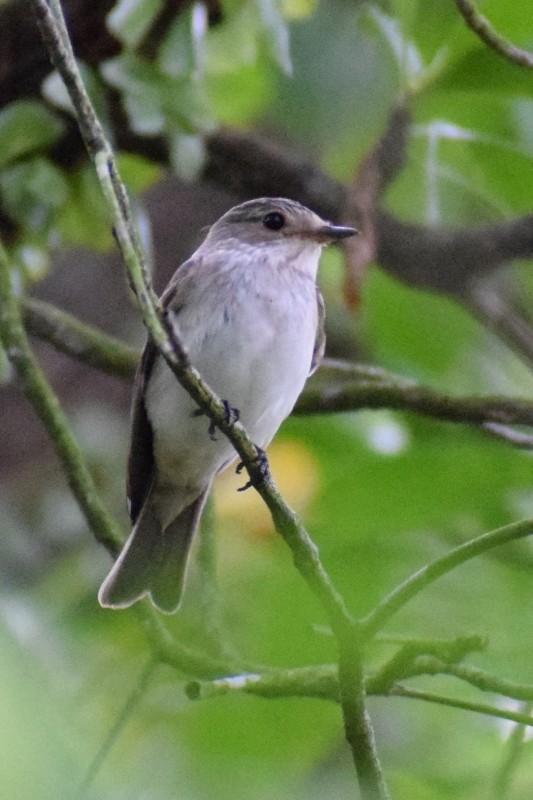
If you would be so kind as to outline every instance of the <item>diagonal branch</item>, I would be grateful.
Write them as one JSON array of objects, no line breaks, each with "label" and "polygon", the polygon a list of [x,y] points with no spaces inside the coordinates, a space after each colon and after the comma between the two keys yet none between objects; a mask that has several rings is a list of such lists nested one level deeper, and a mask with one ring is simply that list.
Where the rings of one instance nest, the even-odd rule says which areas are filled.
[{"label": "diagonal branch", "polygon": [[[533,403],[523,399],[494,396],[460,397],[443,393],[377,367],[325,358],[318,371],[309,381],[298,401],[293,413],[297,415],[310,415],[347,412],[363,409],[390,409],[415,412],[439,420],[483,426],[488,432],[518,447],[531,447],[531,436],[505,427],[512,425],[533,425]],[[58,350],[80,362],[114,376],[128,380],[133,379],[140,355],[137,350],[47,303],[27,297],[20,299],[24,322],[27,332],[50,343]]]},{"label": "diagonal branch", "polygon": [[529,536],[533,534],[533,519],[526,519],[497,529],[482,535],[455,548],[448,553],[423,567],[396,588],[369,613],[363,622],[364,634],[366,638],[370,639],[408,602],[426,587],[444,575],[467,561],[495,547]]},{"label": "diagonal branch", "polygon": [[484,16],[477,9],[473,0],[455,0],[456,5],[461,15],[468,26],[486,45],[513,63],[533,70],[533,54],[514,45],[498,33]]},{"label": "diagonal branch", "polygon": [[51,56],[67,87],[89,154],[94,162],[103,193],[114,223],[115,235],[126,266],[131,286],[136,296],[148,332],[178,380],[219,429],[228,437],[247,468],[252,482],[270,510],[276,528],[291,550],[295,565],[304,579],[321,602],[335,633],[339,649],[340,694],[347,739],[351,749],[362,793],[367,800],[384,800],[388,797],[376,750],[371,723],[366,710],[363,674],[363,652],[359,642],[358,631],[342,599],[333,586],[321,563],[317,549],[299,520],[283,499],[269,474],[265,475],[259,463],[258,452],[240,424],[227,420],[225,407],[190,363],[173,324],[154,300],[135,230],[131,221],[128,198],[119,176],[111,149],[103,136],[92,105],[83,85],[64,27],[59,0],[50,0],[54,7],[53,15],[45,0],[32,0]]}]

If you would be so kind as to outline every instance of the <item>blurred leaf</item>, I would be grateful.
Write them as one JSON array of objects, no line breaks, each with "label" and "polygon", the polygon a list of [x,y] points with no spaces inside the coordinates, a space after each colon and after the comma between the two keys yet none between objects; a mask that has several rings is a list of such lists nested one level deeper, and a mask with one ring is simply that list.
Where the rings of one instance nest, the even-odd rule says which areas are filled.
[{"label": "blurred leaf", "polygon": [[157,164],[141,156],[131,153],[117,153],[117,162],[121,176],[129,190],[134,193],[140,193],[152,187],[162,176],[162,168]]},{"label": "blurred leaf", "polygon": [[292,75],[292,67],[289,44],[289,35],[287,26],[280,9],[279,0],[255,0],[256,5],[259,13],[261,25],[261,38],[266,43],[269,53],[273,59],[287,75]]},{"label": "blurred leaf", "polygon": [[481,44],[474,49],[470,50],[447,71],[443,73],[438,83],[440,88],[453,89],[465,92],[477,92],[487,95],[504,93],[509,96],[533,97],[533,87],[530,74],[523,68],[510,62],[492,50]]},{"label": "blurred leaf", "polygon": [[253,64],[257,57],[257,45],[256,38],[257,18],[253,4],[246,2],[241,2],[228,7],[221,22],[208,31],[205,41],[205,69],[208,74],[214,74],[226,72],[232,72],[240,67]]},{"label": "blurred leaf", "polygon": [[107,17],[107,26],[117,39],[132,49],[137,46],[147,32],[163,6],[162,0],[119,0]]},{"label": "blurred leaf", "polygon": [[201,3],[196,3],[176,17],[158,52],[158,64],[162,72],[172,77],[187,76],[193,72],[202,72],[204,38],[207,30],[207,16],[205,8]]},{"label": "blurred leaf", "polygon": [[86,164],[71,176],[69,201],[63,205],[58,216],[57,224],[64,246],[84,246],[97,251],[108,251],[113,243],[110,223],[106,207],[102,201],[100,187],[91,164]]},{"label": "blurred leaf", "polygon": [[205,162],[205,149],[203,139],[201,136],[193,134],[186,134],[177,132],[170,135],[170,160],[175,174],[182,179],[188,181],[192,180],[197,177]]},{"label": "blurred leaf", "polygon": [[39,102],[30,100],[17,100],[8,105],[0,111],[0,168],[24,156],[30,155],[40,150],[44,150],[54,143],[60,137],[64,130],[64,126],[62,122]]},{"label": "blurred leaf", "polygon": [[43,157],[36,157],[4,169],[0,174],[0,190],[2,194],[4,206],[10,215],[15,219],[26,229],[34,233],[45,231],[51,220],[53,209],[59,209],[65,202],[68,195],[68,184],[61,170]]}]

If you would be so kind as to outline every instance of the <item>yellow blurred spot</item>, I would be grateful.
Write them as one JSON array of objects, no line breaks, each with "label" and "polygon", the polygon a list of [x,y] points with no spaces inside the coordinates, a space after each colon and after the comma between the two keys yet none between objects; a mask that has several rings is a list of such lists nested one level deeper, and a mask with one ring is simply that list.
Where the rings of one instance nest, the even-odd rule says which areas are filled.
[{"label": "yellow blurred spot", "polygon": [[[248,478],[245,469],[240,475],[236,475],[233,466],[215,480],[214,495],[217,524],[224,528],[231,528],[251,539],[261,538],[274,534],[274,529],[269,511],[255,490],[251,488],[243,493],[236,490],[245,484]],[[267,454],[272,474],[282,494],[291,507],[300,515],[304,514],[316,492],[319,482],[318,462],[307,448],[299,441],[287,440],[274,443],[269,447]]]},{"label": "yellow blurred spot", "polygon": [[303,19],[311,15],[314,11],[317,4],[317,0],[284,0],[282,7],[283,12],[286,17],[294,19]]}]

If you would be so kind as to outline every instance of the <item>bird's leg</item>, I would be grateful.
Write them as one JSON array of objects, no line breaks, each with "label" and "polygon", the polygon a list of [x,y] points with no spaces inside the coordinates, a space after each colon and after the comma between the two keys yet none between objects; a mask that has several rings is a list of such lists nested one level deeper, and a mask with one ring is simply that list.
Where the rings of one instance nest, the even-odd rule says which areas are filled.
[{"label": "bird's leg", "polygon": [[[238,422],[240,418],[240,413],[239,409],[235,408],[230,405],[229,401],[224,399],[222,401],[225,411],[225,420],[228,425]],[[216,426],[213,420],[211,420],[209,425],[208,432],[209,438],[213,441],[217,441],[216,432]],[[199,408],[192,412],[192,417],[197,417],[205,415],[206,412]]]},{"label": "bird's leg", "polygon": [[[254,460],[254,465],[257,469],[258,475],[252,478],[243,486],[237,489],[237,491],[242,492],[253,486],[257,486],[269,477],[269,466],[267,457],[265,451],[256,445],[257,456]],[[240,462],[236,468],[236,474],[240,474],[245,466],[244,462]]]}]

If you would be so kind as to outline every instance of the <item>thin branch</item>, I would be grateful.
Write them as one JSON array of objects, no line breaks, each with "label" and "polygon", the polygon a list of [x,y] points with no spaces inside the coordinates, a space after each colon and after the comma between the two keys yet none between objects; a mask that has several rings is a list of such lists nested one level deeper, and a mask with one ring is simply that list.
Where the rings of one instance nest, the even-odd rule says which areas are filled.
[{"label": "thin branch", "polygon": [[412,411],[440,420],[482,425],[487,423],[533,425],[533,403],[526,400],[495,397],[460,397],[443,393],[393,374],[384,374],[383,378],[375,377],[370,373],[366,378],[364,366],[354,365],[354,380],[348,381],[339,368],[337,382],[335,386],[333,369],[328,365],[329,382],[323,381],[323,373],[319,370],[309,384],[297,403],[295,414],[319,414],[352,411],[363,408],[371,409],[384,408],[406,411]]},{"label": "thin branch", "polygon": [[[383,408],[419,413],[435,419],[483,426],[491,434],[517,447],[529,447],[533,441],[530,435],[504,427],[510,425],[533,425],[533,403],[526,400],[493,396],[459,397],[442,393],[401,376],[371,365],[353,363],[326,358],[316,374],[308,383],[298,401],[293,413],[300,415],[324,414]],[[21,299],[24,324],[29,333],[52,344],[58,350],[80,362],[114,376],[128,380],[133,379],[140,356],[137,350],[48,303],[26,297]]]},{"label": "thin branch", "polygon": [[511,445],[515,448],[520,449],[529,450],[533,449],[533,434],[528,434],[498,423],[487,422],[483,424],[483,428],[494,437]]},{"label": "thin branch", "polygon": [[[270,476],[264,476],[255,446],[239,422],[228,421],[225,406],[190,364],[175,324],[160,308],[153,295],[144,259],[140,255],[139,239],[130,213],[127,192],[120,178],[112,150],[106,139],[82,80],[70,44],[65,45],[63,32],[64,22],[58,25],[45,0],[32,0],[44,38],[52,59],[67,87],[89,154],[94,161],[98,178],[114,224],[115,235],[125,263],[131,286],[137,298],[144,322],[152,338],[177,379],[220,430],[229,438],[246,467],[251,480],[271,511],[276,527],[290,547],[296,564],[304,578],[321,601],[334,626],[352,626],[352,621],[340,597],[333,587],[320,562],[317,548],[312,542],[300,521],[284,501]],[[61,14],[60,4],[56,2],[56,16]]]},{"label": "thin branch", "polygon": [[156,661],[150,658],[142,671],[140,676],[125,702],[121,710],[86,772],[84,779],[76,796],[77,800],[85,800],[88,792],[110,751],[117,740],[125,725],[136,709],[144,695],[157,665]]},{"label": "thin branch", "polygon": [[412,689],[396,684],[385,696],[403,697],[421,700],[464,710],[472,711],[481,714],[507,720],[528,726],[533,728],[533,717],[526,714],[503,709],[485,704],[466,701],[441,695],[435,693]]},{"label": "thin branch", "polygon": [[[358,644],[357,629],[341,597],[333,586],[321,563],[317,549],[299,520],[283,499],[269,474],[265,474],[258,457],[258,452],[241,425],[228,420],[224,405],[190,364],[175,324],[160,308],[153,297],[137,236],[131,220],[127,195],[119,176],[111,149],[106,141],[85,90],[69,43],[65,45],[64,25],[58,0],[52,0],[59,23],[50,12],[45,0],[31,0],[37,11],[44,38],[56,67],[64,79],[90,155],[94,162],[103,193],[114,222],[115,236],[125,262],[131,286],[138,300],[143,319],[151,337],[180,383],[233,445],[247,468],[251,481],[269,508],[276,528],[291,550],[296,567],[322,604],[337,638],[340,655],[340,695],[348,741],[351,748],[363,795],[370,800],[386,800],[387,793],[381,773],[370,722],[365,705],[364,681],[354,679],[355,671],[362,676],[362,651]],[[344,657],[349,649],[349,660]]]},{"label": "thin branch", "polygon": [[51,344],[58,350],[80,362],[113,376],[129,380],[133,379],[140,357],[140,352],[117,339],[81,321],[73,315],[59,309],[51,304],[24,296],[21,300],[21,309],[25,326],[28,333]]},{"label": "thin branch", "polygon": [[461,15],[464,19],[466,23],[477,36],[488,46],[514,64],[528,68],[533,70],[533,54],[517,47],[500,35],[489,22],[477,9],[472,0],[455,0],[456,5]]},{"label": "thin branch", "polygon": [[510,698],[529,702],[533,701],[533,684],[518,683],[501,678],[479,668],[469,665],[454,663],[448,663],[434,656],[423,655],[416,658],[413,662],[411,676],[424,674],[428,675],[447,674],[472,685],[484,692],[490,692]]},{"label": "thin branch", "polygon": [[387,622],[394,615],[408,602],[430,584],[467,561],[495,547],[529,536],[533,534],[533,520],[527,519],[497,529],[482,535],[453,549],[448,553],[423,567],[398,586],[373,609],[362,622],[366,638],[372,638]]},{"label": "thin branch", "polygon": [[25,333],[17,300],[14,293],[9,262],[4,248],[0,244],[0,335],[6,354],[21,381],[24,391],[44,425],[54,445],[67,477],[69,485],[96,539],[112,553],[116,554],[122,543],[123,537],[117,523],[113,520],[100,500],[92,477],[77,443],[72,435],[66,418],[55,394],[49,385],[34,356]]},{"label": "thin branch", "polygon": [[[85,459],[73,435],[57,398],[41,370],[29,345],[24,329],[17,299],[14,292],[6,252],[0,244],[0,339],[7,355],[21,381],[24,391],[47,431],[67,477],[68,483],[94,537],[113,554],[117,553],[123,541],[123,537],[119,527],[102,504]],[[136,610],[156,659],[165,663],[170,663],[183,674],[206,679],[253,667],[228,659],[214,658],[186,646],[174,640],[153,608],[147,602],[138,605]]]}]

